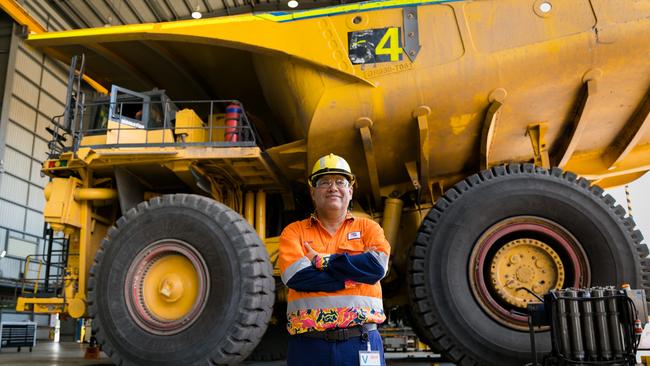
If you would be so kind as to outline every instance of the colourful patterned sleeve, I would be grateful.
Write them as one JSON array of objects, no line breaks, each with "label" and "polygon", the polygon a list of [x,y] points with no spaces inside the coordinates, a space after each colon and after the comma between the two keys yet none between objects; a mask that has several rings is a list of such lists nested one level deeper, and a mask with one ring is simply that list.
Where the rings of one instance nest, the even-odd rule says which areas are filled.
[{"label": "colourful patterned sleeve", "polygon": [[312,263],[315,268],[322,271],[326,270],[328,266],[330,258],[330,255],[318,254],[312,258]]}]

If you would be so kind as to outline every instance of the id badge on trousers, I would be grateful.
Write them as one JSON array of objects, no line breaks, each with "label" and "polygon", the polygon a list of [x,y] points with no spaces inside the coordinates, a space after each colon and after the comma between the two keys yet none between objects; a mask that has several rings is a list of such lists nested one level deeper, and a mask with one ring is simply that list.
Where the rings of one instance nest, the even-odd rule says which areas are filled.
[{"label": "id badge on trousers", "polygon": [[371,349],[370,341],[367,342],[367,351],[359,351],[359,360],[360,366],[381,366],[381,359],[379,351],[372,351]]}]

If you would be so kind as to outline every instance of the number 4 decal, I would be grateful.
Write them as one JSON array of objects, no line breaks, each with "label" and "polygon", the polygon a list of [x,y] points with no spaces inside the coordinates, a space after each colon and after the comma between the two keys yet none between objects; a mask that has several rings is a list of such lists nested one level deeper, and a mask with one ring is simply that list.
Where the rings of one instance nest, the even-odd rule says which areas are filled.
[{"label": "number 4 decal", "polygon": [[372,29],[357,31],[348,33],[349,51],[348,55],[353,64],[369,64],[387,62],[402,61],[404,52],[402,48],[401,27],[387,27],[389,28]]},{"label": "number 4 decal", "polygon": [[400,39],[399,28],[395,27],[387,28],[386,32],[379,42],[375,50],[376,55],[390,55],[390,61],[397,61],[401,60],[402,51]]}]

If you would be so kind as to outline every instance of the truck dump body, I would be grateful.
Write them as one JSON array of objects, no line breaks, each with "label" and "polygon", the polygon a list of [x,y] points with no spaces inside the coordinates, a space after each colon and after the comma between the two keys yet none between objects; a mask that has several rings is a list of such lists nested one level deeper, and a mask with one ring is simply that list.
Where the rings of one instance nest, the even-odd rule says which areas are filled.
[{"label": "truck dump body", "polygon": [[[357,120],[370,120],[373,146],[381,146],[375,153],[380,188],[410,180],[402,161],[419,160],[418,144],[402,142],[420,140],[414,113],[426,113],[428,172],[431,182],[442,181],[449,183],[481,166],[481,144],[485,145],[483,161],[488,166],[503,162],[532,160],[534,153],[526,130],[529,125],[544,123],[548,126],[543,138],[552,164],[564,167],[606,186],[623,184],[640,176],[650,168],[648,124],[650,65],[647,61],[650,5],[641,1],[616,2],[595,0],[554,3],[547,13],[539,9],[541,2],[499,1],[371,2],[289,14],[277,13],[71,31],[30,36],[30,44],[54,51],[63,60],[82,51],[89,60],[88,74],[100,82],[119,84],[135,90],[162,87],[174,98],[238,97],[246,104],[266,139],[266,147],[306,139],[308,154],[297,161],[310,161],[331,150],[350,157],[353,169],[367,171]],[[386,54],[364,62],[349,40],[379,38],[397,27],[397,37],[388,37],[379,48]],[[420,48],[412,63],[406,50],[405,19],[410,8],[418,19],[413,36]],[[285,170],[289,178],[304,178],[304,171]],[[359,189],[369,192],[371,183],[362,176]],[[491,121],[490,137],[482,132]]]},{"label": "truck dump body", "polygon": [[[272,341],[288,336],[283,328],[284,286],[277,286],[279,234],[288,223],[309,214],[312,202],[304,179],[319,156],[332,153],[345,157],[356,177],[354,213],[379,221],[391,246],[390,269],[382,280],[384,305],[396,323],[408,322],[423,341],[455,363],[466,365],[522,365],[530,359],[526,306],[551,290],[629,283],[632,288],[650,288],[648,250],[631,217],[602,188],[628,183],[650,170],[650,41],[650,2],[644,1],[567,0],[399,1],[366,2],[291,13],[281,12],[29,35],[28,43],[66,62],[75,54],[85,53],[87,75],[113,89],[111,95],[85,100],[76,66],[71,68],[64,122],[54,120],[52,151],[42,170],[53,179],[46,191],[45,219],[53,230],[63,232],[70,244],[64,297],[45,299],[24,296],[19,299],[19,311],[66,312],[74,317],[93,316],[99,341],[117,364],[232,364],[244,360],[263,337]],[[541,351],[552,347],[547,331],[538,337]],[[64,145],[60,133],[72,142]]]}]

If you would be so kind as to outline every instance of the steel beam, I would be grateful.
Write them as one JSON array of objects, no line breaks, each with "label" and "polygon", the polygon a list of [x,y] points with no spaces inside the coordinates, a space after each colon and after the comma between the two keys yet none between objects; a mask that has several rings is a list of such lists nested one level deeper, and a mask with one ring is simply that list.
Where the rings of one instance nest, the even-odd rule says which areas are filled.
[{"label": "steel beam", "polygon": [[[100,24],[95,26],[105,26],[106,24],[110,24],[108,21],[108,17],[104,18],[104,16],[102,13],[96,6],[93,2],[84,2],[83,4],[87,7],[94,16],[98,19],[99,23]],[[89,22],[91,22],[90,19]]]},{"label": "steel beam", "polygon": [[[170,3],[170,1],[168,0],[164,0],[164,2],[166,6],[171,13],[173,17],[173,20],[177,20],[181,19],[181,17],[174,7],[174,4]],[[190,10],[190,14],[192,11],[193,10]]]},{"label": "steel beam", "polygon": [[381,199],[379,183],[378,170],[376,164],[376,160],[372,138],[370,129],[373,123],[368,117],[363,117],[356,121],[355,126],[359,131],[362,141],[366,163],[368,176],[370,183],[372,196],[375,207],[379,208],[381,204]]},{"label": "steel beam", "polygon": [[162,12],[162,11],[157,1],[145,0],[144,1],[145,5],[147,6],[154,16],[157,22],[168,21],[169,19],[164,18]]},{"label": "steel beam", "polygon": [[19,24],[28,27],[29,32],[40,33],[46,32],[46,29],[23,8],[17,1],[13,0],[2,0],[0,3],[0,8],[4,11]]},{"label": "steel beam", "polygon": [[430,155],[429,157],[430,149],[429,142],[430,140],[428,122],[428,117],[432,110],[427,106],[420,106],[413,111],[413,116],[417,119],[419,147],[419,166],[420,184],[422,189],[421,194],[426,195],[429,191],[429,185],[430,171],[429,167],[430,163]]},{"label": "steel beam", "polygon": [[498,121],[503,103],[499,101],[495,100],[489,105],[486,115],[484,119],[481,138],[480,155],[480,169],[483,170],[489,168],[490,156]]},{"label": "steel beam", "polygon": [[115,15],[118,19],[121,24],[127,24],[127,21],[119,11],[119,9],[114,5],[112,1],[106,0],[104,0],[104,5],[108,7]]},{"label": "steel beam", "polygon": [[131,0],[123,0],[126,5],[129,9],[132,14],[137,18],[139,23],[143,23],[146,21],[145,20],[142,16],[139,11],[137,11],[133,4],[132,5]]},{"label": "steel beam", "polygon": [[534,161],[535,165],[543,167],[547,169],[550,168],[550,163],[548,151],[547,146],[545,140],[545,135],[548,128],[547,123],[543,122],[538,124],[528,125],[526,133],[530,138],[533,149],[534,155]]},{"label": "steel beam", "polygon": [[585,129],[587,123],[584,118],[589,107],[593,100],[593,96],[597,93],[597,79],[588,80],[582,85],[580,93],[576,102],[575,113],[565,132],[560,136],[554,145],[551,155],[553,165],[564,168],[569,160],[572,156]]},{"label": "steel beam", "polygon": [[[64,1],[65,2],[60,2],[61,6],[60,8],[72,19],[73,19],[77,28],[92,27],[92,24],[90,24],[88,19],[83,16],[78,10],[78,8]],[[75,17],[79,22],[75,21]]]},{"label": "steel beam", "polygon": [[405,167],[406,169],[412,184],[415,189],[419,191],[421,189],[421,185],[419,181],[418,173],[417,168],[417,162],[415,161],[410,161],[405,163]]}]

